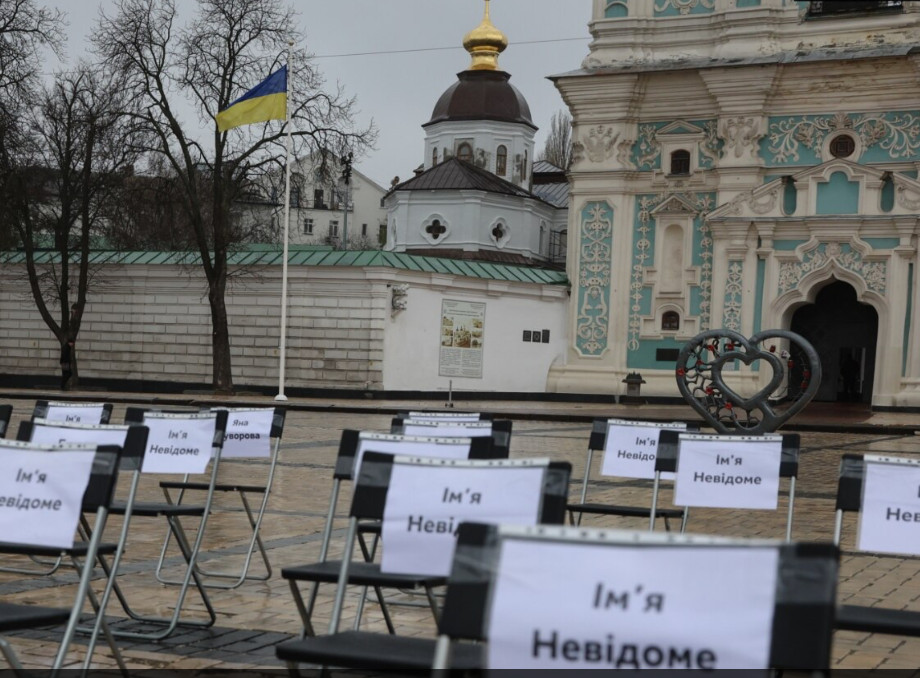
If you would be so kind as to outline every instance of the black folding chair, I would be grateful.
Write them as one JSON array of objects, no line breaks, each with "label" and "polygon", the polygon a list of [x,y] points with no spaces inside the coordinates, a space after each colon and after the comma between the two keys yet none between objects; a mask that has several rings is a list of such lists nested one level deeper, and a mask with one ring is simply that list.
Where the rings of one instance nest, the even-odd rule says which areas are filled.
[{"label": "black folding chair", "polygon": [[[354,479],[356,469],[365,451],[369,450],[423,457],[480,459],[498,459],[507,458],[507,450],[493,448],[491,437],[467,438],[425,438],[347,429],[342,432],[334,470],[332,490],[325,520],[318,562],[305,565],[283,568],[281,574],[288,582],[303,623],[302,635],[314,635],[311,619],[320,583],[333,583],[337,581],[339,562],[327,560],[334,524],[335,513],[342,485]],[[374,544],[369,547],[361,540],[361,547],[366,559],[372,562],[380,528],[379,521],[363,521],[359,527],[359,535],[375,534]],[[383,597],[381,593],[377,597],[390,633],[395,632]],[[308,602],[304,601],[298,585],[301,581],[311,582],[312,586]]]},{"label": "black folding chair", "polygon": [[505,457],[510,453],[511,436],[513,424],[512,420],[482,420],[472,421],[413,419],[394,418],[391,423],[391,433],[415,436],[434,437],[490,437],[494,447],[504,450]]},{"label": "black folding chair", "polygon": [[[758,436],[728,436],[682,433],[665,430],[660,434],[655,467],[655,477],[653,489],[652,514],[650,521],[650,530],[654,529],[654,516],[658,510],[657,505],[661,474],[667,472],[673,473],[677,471],[681,436],[691,436],[703,439],[722,440],[735,440],[742,445],[747,441],[758,441]],[[800,436],[796,434],[782,434],[779,478],[789,478],[787,494],[788,503],[785,536],[786,541],[791,541],[794,512],[796,480],[799,466]],[[682,526],[683,532],[689,513],[689,508],[684,508],[685,514]]]},{"label": "black folding chair", "polygon": [[[916,637],[920,636],[920,611],[852,605],[840,605],[837,611],[836,628],[842,630]],[[840,464],[836,502],[836,516],[834,534],[834,543],[839,545],[842,537],[844,514],[848,512],[860,512],[862,508],[862,496],[865,477],[865,459],[863,455],[844,454]],[[914,465],[918,464],[916,460],[903,460]]]},{"label": "black folding chair", "polygon": [[449,412],[433,411],[404,411],[398,413],[394,421],[411,419],[418,421],[484,421],[493,419],[492,413],[468,412],[463,412],[453,411]]},{"label": "black folding chair", "polygon": [[[0,445],[0,455],[14,451],[34,460],[28,468],[40,467],[49,475],[69,455],[88,452],[92,454],[89,477],[83,493],[81,511],[95,514],[90,541],[75,540],[68,548],[52,543],[39,543],[30,536],[39,533],[38,524],[30,533],[29,541],[0,542],[0,553],[55,557],[62,553],[68,556],[79,575],[79,581],[71,608],[53,608],[24,604],[0,603],[0,632],[38,627],[66,622],[66,626],[51,669],[57,671],[63,666],[87,598],[98,611],[98,604],[90,586],[93,575],[93,565],[103,551],[114,552],[114,545],[102,545],[101,538],[113,499],[122,449],[116,446],[75,445],[49,446],[23,442],[3,441]],[[36,509],[37,498],[29,501],[30,511],[17,511],[14,517],[17,523],[29,526],[42,513],[43,503]],[[22,672],[22,666],[9,642],[0,637],[0,651],[17,673]],[[100,630],[105,634],[116,662],[126,677],[129,673],[118,648],[107,626],[103,625]],[[57,480],[58,485],[78,482],[71,476]],[[89,666],[93,653],[90,648],[85,658],[84,667]],[[76,533],[76,523],[72,529]]]},{"label": "black folding chair", "polygon": [[[470,652],[479,650],[479,668],[488,668],[485,645],[465,642],[488,643],[497,584],[503,574],[503,549],[513,541],[530,545],[536,570],[547,565],[555,572],[566,564],[554,561],[564,552],[577,559],[577,551],[560,551],[559,545],[582,547],[587,561],[600,549],[651,549],[667,547],[671,550],[758,547],[778,551],[772,629],[769,641],[768,664],[773,669],[829,672],[839,550],[832,544],[797,544],[665,534],[612,531],[569,527],[514,527],[466,523],[461,526],[442,616],[434,669],[471,669]],[[660,653],[660,647],[680,647],[684,636],[671,638],[663,631],[647,656],[634,646],[633,661],[664,668],[674,660],[680,660],[672,668],[686,668],[701,656]],[[592,638],[620,642],[630,635],[630,623],[627,615],[617,614],[615,604],[601,626],[591,631]],[[584,602],[585,582],[574,577],[559,579],[552,600],[575,597],[590,607],[593,597]],[[576,650],[566,645],[551,656],[548,650],[541,657],[561,660],[547,663],[546,668],[564,669]],[[612,664],[624,656],[613,649],[611,656],[602,651],[591,668],[617,668]],[[549,603],[544,596],[533,596],[521,602],[525,616],[528,609],[542,612]],[[559,640],[566,638],[566,618],[559,616],[554,624]],[[674,557],[675,574],[680,570],[680,554]],[[740,600],[733,604],[743,612],[747,602]],[[687,627],[699,622],[696,618],[687,618]],[[527,577],[526,573],[513,571],[514,578]],[[712,591],[719,591],[719,581],[712,581]],[[597,581],[604,581],[604,573],[599,571]],[[492,632],[503,630],[492,623]],[[587,588],[595,586],[592,579]]]},{"label": "black folding chair", "polygon": [[[328,635],[310,637],[278,645],[276,655],[287,662],[292,671],[301,662],[359,669],[392,670],[430,667],[434,658],[435,640],[358,631],[338,632],[347,584],[402,587],[408,583],[422,582],[428,593],[434,619],[438,619],[438,610],[430,588],[445,584],[449,564],[440,575],[435,573],[438,563],[419,564],[413,553],[400,553],[399,563],[412,562],[413,572],[398,568],[394,571],[381,572],[381,565],[352,560],[354,545],[360,520],[383,520],[396,500],[413,511],[431,509],[431,498],[404,497],[390,490],[391,477],[400,469],[411,468],[423,478],[432,477],[431,484],[438,495],[452,476],[472,472],[482,478],[484,474],[501,484],[495,474],[509,475],[523,469],[540,490],[531,507],[513,507],[516,515],[528,515],[529,524],[561,524],[564,520],[571,466],[566,462],[551,462],[547,460],[513,460],[471,461],[416,459],[368,452],[355,487],[345,551],[337,576],[337,590]],[[471,515],[476,515],[473,503],[464,504],[450,503],[450,515],[458,524]],[[440,533],[430,532],[417,538],[444,541]],[[511,518],[506,514],[493,516],[497,520]],[[412,548],[409,544],[398,544],[400,548]],[[418,575],[419,570],[426,570],[427,575]]]},{"label": "black folding chair", "polygon": [[12,414],[13,406],[6,404],[8,405],[0,405],[0,439],[5,436]]},{"label": "black folding chair", "polygon": [[[661,430],[678,430],[678,426],[689,428],[676,424],[660,424],[648,422],[636,422],[612,419],[594,419],[588,445],[584,474],[578,502],[570,503],[568,507],[570,523],[574,525],[581,525],[583,514],[620,516],[624,517],[647,518],[651,517],[651,508],[643,506],[589,502],[587,494],[592,480],[592,469],[595,452],[607,453],[608,431],[612,425],[637,427],[637,435],[658,435]],[[664,520],[666,530],[670,532],[670,519],[681,519],[681,531],[684,531],[686,509],[670,508],[657,508],[655,516]],[[654,459],[649,466],[651,476],[654,472]],[[598,476],[605,477],[601,469]],[[628,476],[607,476],[621,478]]]},{"label": "black folding chair", "polygon": [[33,410],[32,418],[40,418],[48,421],[69,423],[98,424],[109,424],[113,407],[112,403],[92,402],[88,403],[78,402],[59,402],[43,400],[38,400]]},{"label": "black folding chair", "polygon": [[[285,408],[277,407],[272,409],[234,408],[211,408],[216,411],[223,409],[228,412],[228,421],[222,456],[225,467],[229,459],[251,459],[267,457],[269,461],[266,479],[261,483],[219,482],[213,487],[216,493],[237,493],[251,528],[251,536],[241,569],[237,572],[207,570],[199,566],[198,571],[204,577],[230,579],[229,583],[206,581],[205,586],[212,588],[235,589],[247,581],[266,581],[273,575],[267,552],[259,534],[268,503],[279,454],[286,413]],[[205,482],[191,482],[187,476],[181,481],[161,481],[160,486],[164,492],[167,502],[181,505],[188,491],[208,492],[209,484]],[[156,569],[156,577],[161,583],[182,584],[179,580],[167,578],[163,571],[172,534],[167,532]],[[249,573],[253,555],[257,548],[267,572],[258,576]],[[270,419],[265,430],[254,431],[247,419],[266,416]],[[258,511],[253,511],[247,495],[262,495]],[[180,490],[178,495],[173,502],[169,490]],[[261,449],[256,446],[261,440],[265,443]]]},{"label": "black folding chair", "polygon": [[[153,640],[160,640],[172,634],[178,626],[211,627],[216,621],[216,614],[196,567],[210,511],[220,464],[220,455],[227,418],[227,411],[205,412],[162,412],[131,407],[126,410],[125,423],[148,426],[151,430],[143,456],[137,463],[127,499],[113,503],[111,513],[124,516],[121,545],[127,541],[131,521],[137,517],[164,518],[179,547],[185,566],[185,574],[180,586],[171,616],[144,615],[134,610],[117,581],[121,551],[110,566],[103,564],[108,580],[103,597],[100,615],[104,615],[110,596],[113,592],[125,613],[132,619],[162,628],[158,631],[129,631],[114,628],[111,633],[119,637]],[[200,505],[177,505],[166,502],[144,502],[135,500],[141,475],[168,471],[152,471],[151,458],[171,442],[154,435],[153,427],[164,424],[175,429],[178,434],[185,430],[190,437],[179,444],[192,445],[195,435],[206,435],[208,440],[194,441],[203,455],[206,447],[208,460],[202,466],[210,464],[209,487],[204,503]],[[207,620],[182,619],[181,614],[188,591],[194,584],[207,614]],[[182,517],[198,519],[197,532],[194,540],[190,540],[181,522]],[[208,429],[204,433],[194,430],[198,425]]]}]

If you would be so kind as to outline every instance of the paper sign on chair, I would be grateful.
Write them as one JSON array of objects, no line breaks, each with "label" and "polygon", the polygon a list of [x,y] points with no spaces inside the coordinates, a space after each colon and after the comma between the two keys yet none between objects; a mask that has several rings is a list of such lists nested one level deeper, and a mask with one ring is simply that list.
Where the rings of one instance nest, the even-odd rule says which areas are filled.
[{"label": "paper sign on chair", "polygon": [[782,444],[782,436],[726,436],[681,434],[673,503],[682,506],[775,510],[778,505],[778,498]]},{"label": "paper sign on chair", "polygon": [[[96,445],[62,450],[17,450],[14,443],[4,443],[2,453],[3,463],[0,467],[0,533],[7,542],[59,548],[71,548],[81,511],[83,496],[89,481],[96,452]],[[30,520],[22,520],[23,511],[29,511]]]},{"label": "paper sign on chair", "polygon": [[275,412],[273,408],[265,409],[228,409],[228,415],[227,426],[221,453],[222,458],[267,458],[271,456],[271,433]]},{"label": "paper sign on chair", "polygon": [[449,575],[453,555],[456,529],[461,521],[494,522],[527,525],[535,525],[540,517],[535,509],[540,504],[547,461],[531,460],[539,465],[514,465],[511,461],[500,467],[485,465],[458,468],[451,465],[414,466],[397,463],[393,465],[382,527],[384,548],[381,563],[381,572],[409,572],[431,576],[445,576]]},{"label": "paper sign on chair", "polygon": [[862,509],[860,515],[858,538],[858,549],[864,551],[920,556],[920,461],[913,459],[884,457],[875,455],[865,455],[865,477],[862,490]]},{"label": "paper sign on chair", "polygon": [[507,539],[503,543],[494,587],[489,627],[488,660],[489,669],[637,669],[641,668],[764,669],[769,663],[779,553],[776,548],[693,548],[670,546],[624,546],[613,549],[593,544]]},{"label": "paper sign on chair", "polygon": [[[661,430],[686,430],[686,424],[679,422],[666,423],[636,422],[612,419],[608,421],[605,449],[600,475],[644,479],[655,479],[655,461],[659,434]],[[673,479],[673,473],[662,473],[662,479]]]},{"label": "paper sign on chair", "polygon": [[144,456],[142,473],[203,473],[211,459],[215,433],[215,421],[213,417],[204,417],[197,419],[177,419],[167,416],[157,416],[157,413],[148,413],[144,418],[144,424],[149,430],[147,447]]}]

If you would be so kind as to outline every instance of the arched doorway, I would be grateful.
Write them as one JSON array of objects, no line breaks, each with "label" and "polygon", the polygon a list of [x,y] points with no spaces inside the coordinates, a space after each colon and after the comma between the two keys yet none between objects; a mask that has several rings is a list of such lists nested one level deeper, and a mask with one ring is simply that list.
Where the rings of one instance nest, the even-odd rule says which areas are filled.
[{"label": "arched doorway", "polygon": [[878,314],[874,308],[858,301],[855,289],[845,282],[834,281],[819,291],[814,303],[798,308],[793,315],[790,330],[806,338],[821,356],[823,377],[821,386],[815,397],[816,401],[854,401],[867,403],[871,402],[878,331]]}]

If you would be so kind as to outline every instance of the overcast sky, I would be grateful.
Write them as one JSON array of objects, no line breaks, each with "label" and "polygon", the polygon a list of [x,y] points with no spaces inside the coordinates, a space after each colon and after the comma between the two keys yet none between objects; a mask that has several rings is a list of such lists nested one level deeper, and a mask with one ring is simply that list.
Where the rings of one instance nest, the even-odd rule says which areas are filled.
[{"label": "overcast sky", "polygon": [[[356,95],[362,123],[373,118],[379,129],[378,147],[356,165],[359,170],[386,188],[396,175],[405,180],[423,160],[423,123],[427,121],[440,94],[456,81],[456,73],[469,67],[469,57],[460,44],[464,35],[481,21],[484,3],[478,0],[292,0],[307,38],[307,49],[317,57],[315,62],[330,84],[341,82],[349,94]],[[534,122],[540,129],[536,141],[539,154],[552,114],[565,107],[560,96],[546,76],[576,69],[588,52],[591,0],[492,0],[491,21],[508,36],[510,44],[498,63],[529,102]],[[78,58],[87,48],[86,37],[94,24],[100,7],[108,7],[112,0],[38,0],[42,4],[58,7],[68,14],[69,59]],[[193,11],[195,0],[177,0],[179,7]],[[354,56],[336,56],[370,52]]]}]

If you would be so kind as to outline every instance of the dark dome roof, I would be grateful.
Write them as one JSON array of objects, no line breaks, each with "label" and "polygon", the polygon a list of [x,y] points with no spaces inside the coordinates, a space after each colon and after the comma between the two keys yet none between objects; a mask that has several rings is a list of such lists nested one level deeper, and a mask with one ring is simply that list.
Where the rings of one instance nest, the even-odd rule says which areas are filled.
[{"label": "dark dome roof", "polygon": [[525,124],[536,130],[537,128],[532,121],[529,106],[521,93],[509,81],[511,76],[506,72],[494,70],[467,70],[458,74],[458,81],[443,93],[434,108],[431,119],[423,127],[444,121],[469,120],[492,120]]}]

